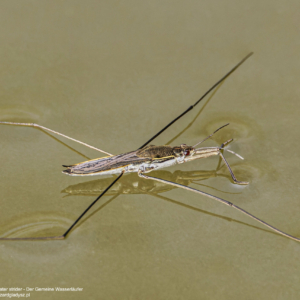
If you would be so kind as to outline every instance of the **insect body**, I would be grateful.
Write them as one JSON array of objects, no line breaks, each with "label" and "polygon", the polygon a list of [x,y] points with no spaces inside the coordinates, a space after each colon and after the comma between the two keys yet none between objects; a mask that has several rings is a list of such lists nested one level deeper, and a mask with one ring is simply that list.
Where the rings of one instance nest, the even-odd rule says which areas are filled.
[{"label": "insect body", "polygon": [[138,150],[118,155],[105,157],[80,163],[78,164],[67,166],[63,166],[68,168],[62,172],[72,176],[84,176],[103,175],[136,172],[140,171],[145,172],[149,172],[153,170],[173,165],[177,163],[184,158],[184,151],[182,147],[160,146],[151,145]]},{"label": "insect body", "polygon": [[140,171],[145,173],[154,170],[159,169],[183,162],[195,153],[195,149],[193,147],[183,144],[179,147],[163,146],[158,146],[150,145],[138,150],[118,155],[105,157],[80,163],[78,164],[67,166],[63,166],[68,168],[62,172],[72,176],[83,176],[102,175],[124,173],[136,172]]},{"label": "insect body", "polygon": [[[196,149],[192,146],[187,146],[186,144],[182,144],[179,146],[172,147],[167,145],[161,146],[150,145],[138,150],[114,156],[109,156],[80,163],[73,165],[63,165],[68,168],[62,172],[72,176],[89,176],[115,174],[135,172],[139,173],[146,173],[163,168],[171,166],[176,164],[180,164],[191,161],[196,159],[205,158],[212,156],[220,155],[230,172],[234,182],[240,184],[249,184],[246,182],[238,181],[234,175],[228,163],[221,152],[224,148],[225,145],[233,140],[229,140],[220,147],[205,147]],[[229,125],[227,124],[214,131],[214,133],[223,127]]]}]

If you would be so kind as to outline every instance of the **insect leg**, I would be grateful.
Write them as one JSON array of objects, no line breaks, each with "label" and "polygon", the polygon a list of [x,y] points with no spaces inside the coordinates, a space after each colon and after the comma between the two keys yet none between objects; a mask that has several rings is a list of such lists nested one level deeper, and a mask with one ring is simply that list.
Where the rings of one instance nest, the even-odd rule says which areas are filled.
[{"label": "insect leg", "polygon": [[224,216],[209,212],[193,206],[189,205],[185,203],[180,202],[167,197],[149,192],[146,193],[148,194],[158,198],[180,206],[185,208],[193,210],[211,216],[230,222],[238,223],[239,224],[249,227],[259,230],[263,231],[270,234],[278,235],[280,235],[276,233],[263,228],[252,225],[249,224],[244,222],[233,219],[229,217]]},{"label": "insect leg", "polygon": [[242,181],[238,181],[235,176],[229,164],[226,160],[223,154],[220,152],[219,154],[222,159],[226,165],[229,171],[234,182],[238,184],[245,185],[249,184],[249,182]]},{"label": "insect leg", "polygon": [[106,154],[110,156],[112,156],[113,155],[105,151],[80,141],[70,137],[58,132],[45,127],[34,123],[24,123],[8,122],[0,121],[0,124],[10,125],[21,126],[25,126],[37,128],[53,133],[81,144],[92,149],[99,151]]},{"label": "insect leg", "polygon": [[252,52],[251,52],[235,66],[224,76],[211,87],[206,93],[202,95],[200,99],[198,100],[181,114],[173,120],[157,133],[144,144],[138,149],[141,149],[151,142],[154,139],[158,136],[174,123],[179,119],[185,115],[185,114],[191,110],[214,89],[222,82],[228,77],[244,62],[254,53]]},{"label": "insect leg", "polygon": [[180,184],[165,180],[154,177],[144,175],[142,172],[138,172],[139,176],[145,179],[149,179],[153,180],[167,184],[193,192],[206,196],[212,199],[216,200],[221,203],[236,209],[237,210],[245,214],[260,223],[266,226],[276,232],[286,237],[296,241],[300,243],[300,239],[286,233],[278,229],[258,218],[241,208],[228,201],[212,195],[193,188],[185,186]]},{"label": "insect leg", "polygon": [[198,145],[202,143],[211,137],[217,132],[221,129],[229,125],[229,123],[226,124],[220,127],[211,134],[204,139],[193,146],[194,148]]}]

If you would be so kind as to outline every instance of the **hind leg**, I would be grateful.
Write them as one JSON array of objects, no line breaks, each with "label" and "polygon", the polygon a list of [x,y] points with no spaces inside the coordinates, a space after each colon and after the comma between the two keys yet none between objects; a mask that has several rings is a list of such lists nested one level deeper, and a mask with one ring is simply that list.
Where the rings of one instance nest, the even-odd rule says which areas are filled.
[{"label": "hind leg", "polygon": [[10,122],[0,121],[0,124],[9,125],[21,126],[25,126],[37,128],[53,133],[81,144],[92,149],[99,151],[106,154],[110,156],[112,156],[113,155],[105,151],[80,141],[70,137],[58,132],[45,127],[34,123],[20,123]]}]

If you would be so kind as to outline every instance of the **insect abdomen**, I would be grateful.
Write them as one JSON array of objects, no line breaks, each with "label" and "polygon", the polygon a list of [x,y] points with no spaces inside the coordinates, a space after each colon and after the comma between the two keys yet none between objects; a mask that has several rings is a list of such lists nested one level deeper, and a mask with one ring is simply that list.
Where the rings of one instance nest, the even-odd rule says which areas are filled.
[{"label": "insect abdomen", "polygon": [[114,156],[110,156],[102,158],[92,160],[80,163],[75,165],[67,166],[66,165],[67,169],[62,172],[68,175],[81,176],[87,175],[87,176],[91,175],[106,174],[113,174],[122,172],[125,167],[129,165],[134,165],[149,161],[149,158],[142,157],[136,156],[136,151],[130,152]]}]

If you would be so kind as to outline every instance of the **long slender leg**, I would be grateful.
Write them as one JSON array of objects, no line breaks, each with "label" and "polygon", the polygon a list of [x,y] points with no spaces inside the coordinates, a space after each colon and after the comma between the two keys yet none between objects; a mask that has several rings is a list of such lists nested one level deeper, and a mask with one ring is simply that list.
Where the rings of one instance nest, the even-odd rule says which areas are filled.
[{"label": "long slender leg", "polygon": [[70,137],[58,132],[45,127],[34,123],[22,123],[10,122],[0,121],[0,124],[10,125],[21,126],[25,126],[37,128],[53,133],[81,144],[92,149],[99,151],[108,155],[110,156],[114,155],[105,151],[80,141]]},{"label": "long slender leg", "polygon": [[242,181],[238,181],[235,176],[229,164],[226,160],[222,153],[220,152],[219,154],[221,158],[222,158],[228,169],[234,182],[238,184],[244,185],[248,185],[250,183],[248,182]]},{"label": "long slender leg", "polygon": [[212,195],[193,188],[189,187],[179,184],[165,180],[161,179],[155,177],[147,176],[140,172],[137,172],[139,176],[145,179],[149,179],[153,180],[167,184],[193,192],[206,196],[210,198],[218,201],[233,208],[234,208],[250,217],[255,220],[271,229],[276,232],[282,235],[298,242],[300,242],[300,239],[286,233],[272,226],[248,212],[241,208],[228,201]]},{"label": "long slender leg", "polygon": [[166,145],[170,145],[172,143],[179,137],[189,128],[192,126],[198,117],[202,112],[208,104],[210,101],[214,96],[218,90],[220,88],[224,82],[223,80],[215,89],[207,100],[203,105],[192,121],[180,132],[165,144]]},{"label": "long slender leg", "polygon": [[218,81],[198,100],[181,114],[173,120],[156,134],[151,138],[144,144],[138,149],[140,149],[144,147],[163,132],[174,123],[179,119],[185,115],[185,114],[191,110],[203,99],[214,89],[229,76],[244,62],[254,53],[252,52],[251,52],[244,58],[234,67],[224,76]]},{"label": "long slender leg", "polygon": [[57,142],[61,144],[66,147],[72,151],[73,151],[79,155],[83,157],[87,160],[91,160],[91,158],[78,151],[72,147],[68,145],[59,139],[57,138],[53,135],[45,131],[41,130],[44,133],[53,139]]},{"label": "long slender leg", "polygon": [[233,222],[246,226],[259,230],[263,231],[270,234],[278,235],[280,235],[275,232],[252,225],[249,224],[241,221],[224,216],[209,212],[193,206],[189,205],[185,203],[180,202],[164,196],[152,193],[147,192],[147,194],[151,195],[158,198],[180,206],[186,208],[215,217],[221,219],[225,220],[229,222]]}]

